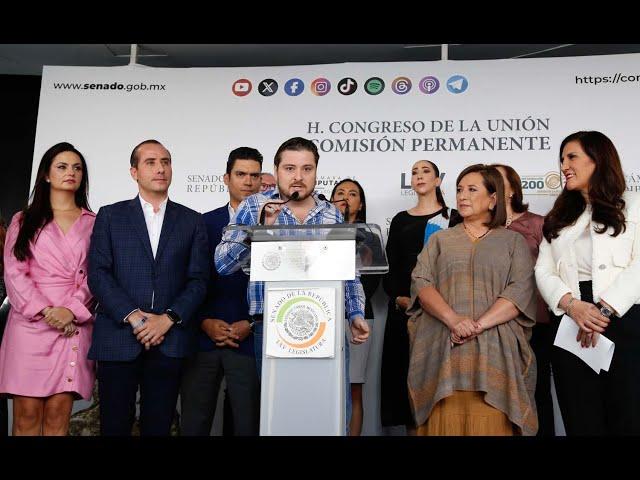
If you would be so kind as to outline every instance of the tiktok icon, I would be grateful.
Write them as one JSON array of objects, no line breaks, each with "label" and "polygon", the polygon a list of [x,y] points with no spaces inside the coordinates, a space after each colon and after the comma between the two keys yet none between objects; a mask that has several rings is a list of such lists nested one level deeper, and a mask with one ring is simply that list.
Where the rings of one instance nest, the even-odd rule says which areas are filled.
[{"label": "tiktok icon", "polygon": [[348,77],[341,79],[338,85],[338,91],[343,95],[352,95],[357,89],[357,83],[355,79]]}]

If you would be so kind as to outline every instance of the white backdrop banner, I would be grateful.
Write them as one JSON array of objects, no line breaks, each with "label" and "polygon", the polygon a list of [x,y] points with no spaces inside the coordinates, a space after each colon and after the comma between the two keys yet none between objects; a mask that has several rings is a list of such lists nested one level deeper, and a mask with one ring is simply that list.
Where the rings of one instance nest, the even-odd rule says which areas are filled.
[{"label": "white backdrop banner", "polygon": [[363,63],[276,67],[164,69],[139,66],[115,67],[45,67],[43,72],[32,181],[42,154],[52,145],[63,140],[73,143],[87,158],[90,177],[90,203],[95,212],[102,205],[133,197],[138,189],[129,175],[129,157],[133,146],[150,137],[161,141],[173,155],[173,179],[169,197],[203,213],[228,201],[222,178],[229,151],[242,145],[257,148],[265,156],[264,170],[273,170],[273,156],[278,146],[289,137],[302,136],[314,140],[319,147],[318,190],[328,196],[336,182],[343,177],[357,178],[366,190],[369,222],[380,224],[385,232],[394,214],[416,203],[410,187],[410,166],[420,158],[434,161],[442,171],[445,200],[455,207],[455,178],[464,167],[474,163],[507,163],[522,175],[525,197],[534,212],[546,214],[561,188],[558,160],[558,146],[565,136],[577,130],[600,130],[611,138],[621,154],[629,190],[640,185],[640,146],[636,116],[640,110],[640,54],[610,56],[459,62]]}]

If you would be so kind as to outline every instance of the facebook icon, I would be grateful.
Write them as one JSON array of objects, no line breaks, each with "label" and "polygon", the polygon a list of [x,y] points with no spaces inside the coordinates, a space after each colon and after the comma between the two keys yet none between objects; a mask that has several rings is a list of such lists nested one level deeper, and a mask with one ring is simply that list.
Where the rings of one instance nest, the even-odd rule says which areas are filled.
[{"label": "facebook icon", "polygon": [[285,93],[290,96],[297,96],[301,94],[304,90],[304,85],[303,81],[297,78],[294,78],[287,81],[284,86]]}]

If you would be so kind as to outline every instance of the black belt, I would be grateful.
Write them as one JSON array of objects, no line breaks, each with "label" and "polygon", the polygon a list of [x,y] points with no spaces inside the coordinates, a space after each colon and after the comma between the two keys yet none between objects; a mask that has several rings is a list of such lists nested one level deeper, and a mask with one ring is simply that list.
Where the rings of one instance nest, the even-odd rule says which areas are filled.
[{"label": "black belt", "polygon": [[254,315],[250,315],[252,321],[257,322],[262,322],[263,320],[263,314],[256,314]]}]

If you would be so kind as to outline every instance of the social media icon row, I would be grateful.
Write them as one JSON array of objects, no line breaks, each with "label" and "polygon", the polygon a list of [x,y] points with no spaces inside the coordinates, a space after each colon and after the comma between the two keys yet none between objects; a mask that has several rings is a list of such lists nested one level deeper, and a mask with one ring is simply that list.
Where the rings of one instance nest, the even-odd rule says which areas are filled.
[{"label": "social media icon row", "polygon": [[[330,92],[332,86],[329,80],[321,77],[312,81],[309,88],[312,94],[319,96],[324,96]],[[303,93],[305,89],[305,85],[304,81],[298,78],[292,78],[285,83],[283,88],[285,93],[290,96],[298,96]],[[240,97],[248,95],[252,90],[253,86],[250,80],[244,78],[234,81],[232,91],[235,95]],[[258,92],[264,96],[273,96],[278,90],[279,86],[277,81],[273,79],[266,79],[259,82],[258,87]],[[338,84],[338,91],[344,95],[351,95],[357,90],[357,83],[355,79],[351,78],[344,78]]]},{"label": "social media icon row", "polygon": [[[464,92],[468,89],[469,83],[466,77],[459,75],[452,75],[446,82],[446,87],[449,92],[453,94],[459,94]],[[427,76],[422,78],[418,84],[418,87],[421,92],[425,94],[433,94],[440,89],[440,82],[438,78],[434,76]],[[391,87],[394,93],[401,95],[407,94],[412,88],[412,81],[407,77],[398,77],[392,81]]]},{"label": "social media icon row", "polygon": [[[468,89],[469,83],[465,76],[459,75],[453,75],[446,81],[446,89],[453,94],[460,94]],[[309,90],[312,94],[318,96],[328,95],[332,88],[331,82],[327,78],[321,77],[310,82]],[[292,78],[285,83],[283,89],[287,96],[299,96],[305,91],[305,82],[298,78]],[[440,89],[440,81],[435,76],[425,76],[418,84],[419,90],[425,94],[432,94]],[[385,81],[379,77],[371,77],[364,83],[363,88],[368,95],[379,95],[385,88]],[[404,95],[410,92],[412,88],[412,83],[410,78],[402,76],[394,79],[391,84],[392,91],[399,95]],[[354,78],[346,77],[338,82],[336,90],[341,94],[347,96],[356,92],[358,84]],[[251,93],[253,86],[250,80],[243,78],[235,81],[232,86],[232,92],[237,96],[243,97]],[[273,79],[266,79],[258,82],[258,92],[263,96],[273,96],[278,90],[279,86],[277,81]]]}]

